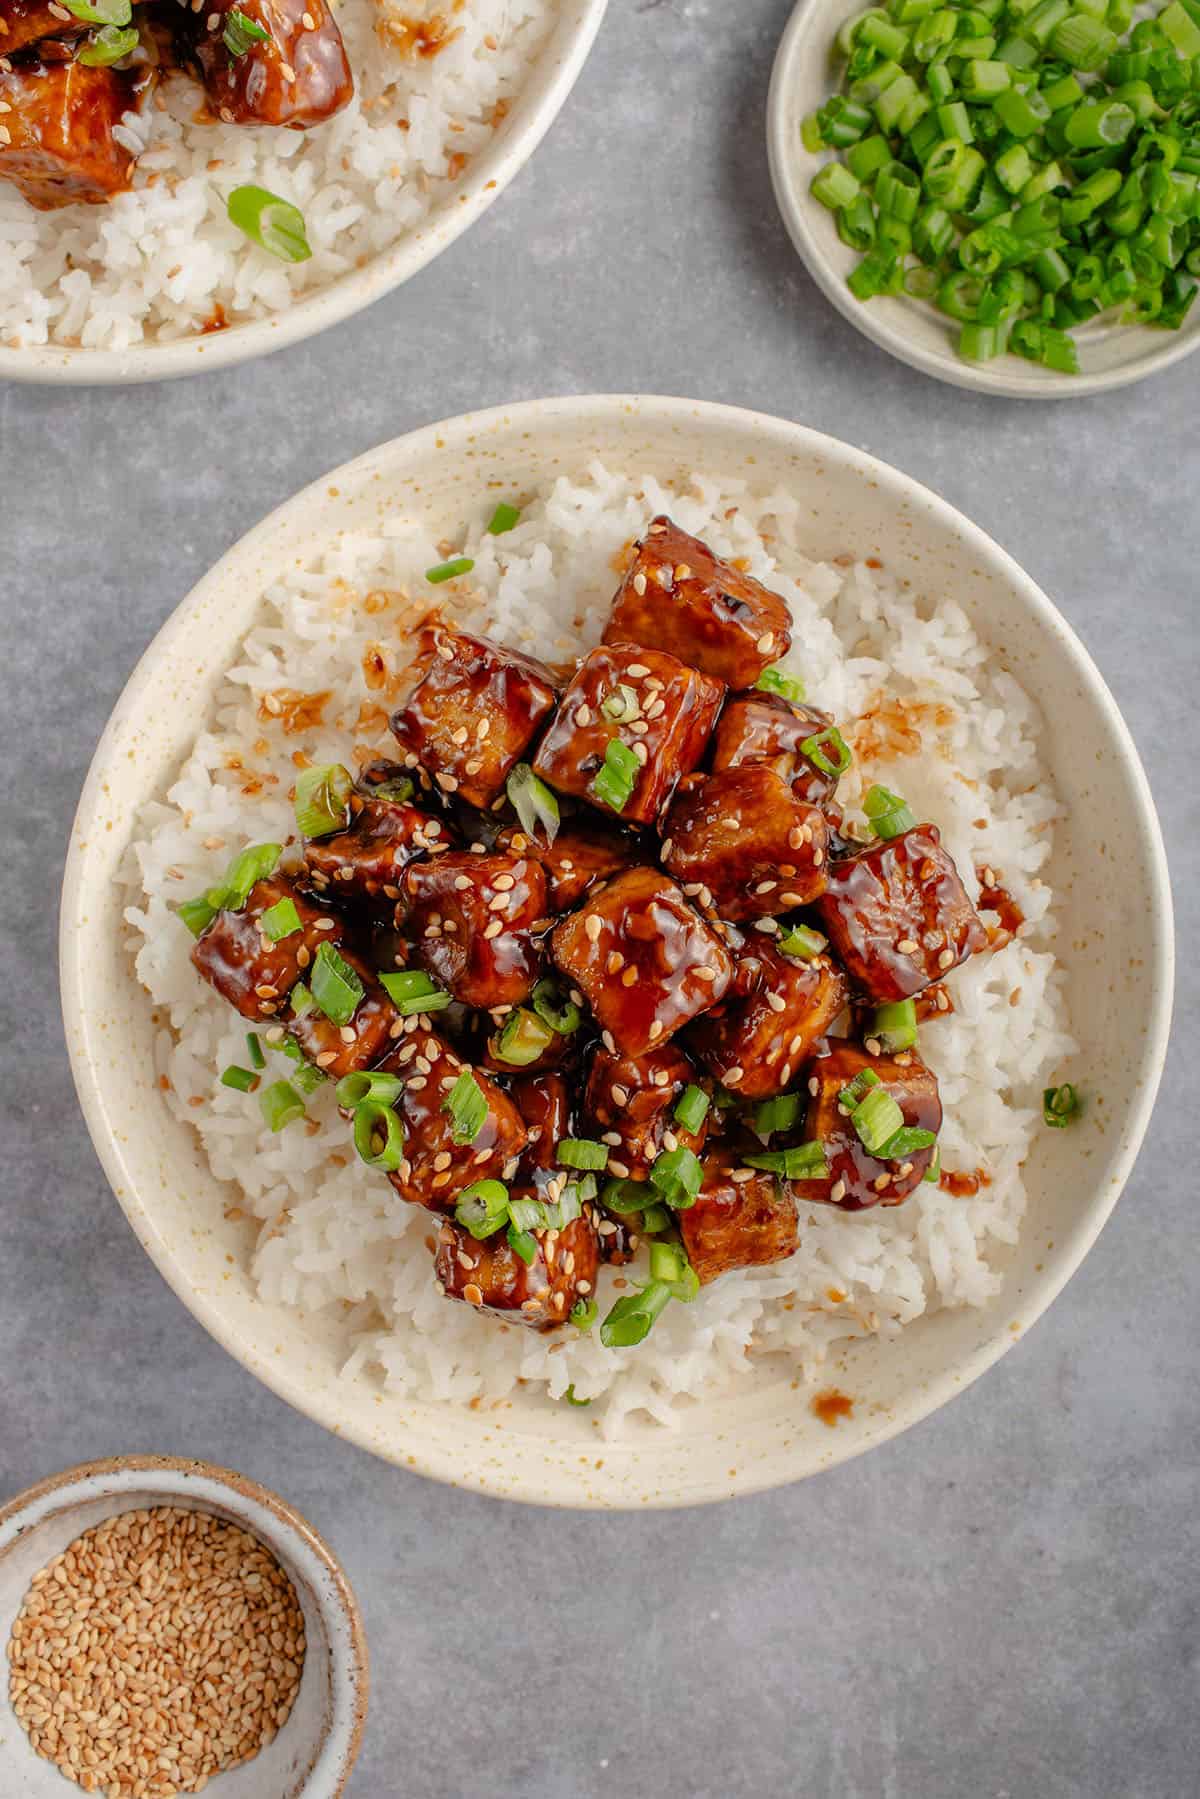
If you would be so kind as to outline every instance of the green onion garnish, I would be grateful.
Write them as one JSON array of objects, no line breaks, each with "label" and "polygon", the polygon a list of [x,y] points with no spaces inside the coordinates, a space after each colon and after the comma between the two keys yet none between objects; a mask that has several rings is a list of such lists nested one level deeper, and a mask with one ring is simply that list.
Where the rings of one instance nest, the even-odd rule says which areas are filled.
[{"label": "green onion garnish", "polygon": [[635,688],[621,683],[601,701],[601,711],[615,723],[629,723],[641,717],[641,706]]},{"label": "green onion garnish", "polygon": [[863,809],[877,836],[885,840],[890,840],[916,826],[916,817],[903,799],[881,785],[873,785],[864,797]]},{"label": "green onion garnish", "polygon": [[624,1295],[617,1301],[605,1318],[600,1328],[600,1340],[606,1348],[632,1347],[643,1341],[655,1322],[672,1298],[671,1290],[665,1283],[653,1282],[637,1292]]},{"label": "green onion garnish", "polygon": [[556,1161],[561,1166],[583,1171],[591,1170],[602,1171],[607,1167],[609,1152],[605,1145],[594,1140],[571,1138],[562,1138],[556,1144]]},{"label": "green onion garnish", "polygon": [[492,535],[505,534],[516,526],[521,516],[520,510],[509,503],[502,502],[497,505],[487,528],[488,533]]},{"label": "green onion garnish", "polygon": [[[566,1402],[572,1406],[583,1408],[588,1407],[592,1403],[591,1399],[580,1399],[575,1396],[574,1383],[570,1383],[565,1390],[563,1397]],[[575,1322],[574,1313],[578,1306],[570,1314],[571,1321]],[[597,1309],[593,1304],[592,1309],[593,1321]],[[590,1328],[590,1324],[585,1328]]]},{"label": "green onion garnish", "polygon": [[302,930],[301,921],[294,901],[289,897],[285,897],[266,910],[259,919],[260,928],[271,941],[279,941]]},{"label": "green onion garnish", "polygon": [[485,1179],[472,1184],[461,1191],[455,1210],[455,1220],[477,1240],[482,1240],[496,1233],[505,1223],[509,1216],[509,1193],[504,1184],[494,1179]]},{"label": "green onion garnish", "polygon": [[884,1147],[904,1126],[905,1121],[900,1106],[891,1094],[883,1086],[876,1086],[856,1105],[851,1115],[851,1123],[868,1153],[878,1156]]},{"label": "green onion garnish", "polygon": [[394,973],[380,973],[380,982],[402,1016],[409,1016],[443,1009],[452,1003],[452,995],[437,986],[424,971],[403,971]]},{"label": "green onion garnish", "polygon": [[558,1035],[571,1035],[579,1029],[582,1021],[582,1015],[578,1006],[567,996],[562,991],[553,979],[546,977],[535,983],[531,997],[533,1008],[539,1019]]},{"label": "green onion garnish", "polygon": [[619,739],[614,738],[607,744],[604,762],[591,783],[591,792],[595,798],[619,815],[632,796],[641,765],[635,753]]},{"label": "green onion garnish", "polygon": [[401,775],[386,781],[372,784],[369,788],[370,797],[405,805],[412,800],[416,790],[416,786],[412,778],[406,775]]},{"label": "green onion garnish", "polygon": [[425,571],[425,579],[432,584],[440,584],[471,572],[474,567],[474,559],[461,556],[434,566]]},{"label": "green onion garnish", "polygon": [[923,1183],[939,1185],[941,1172],[940,1145],[935,1145],[930,1163],[922,1177]]},{"label": "green onion garnish", "polygon": [[199,937],[217,915],[217,909],[212,906],[206,897],[201,896],[181,902],[176,909],[177,915],[195,937]]},{"label": "green onion garnish", "polygon": [[137,48],[140,42],[140,32],[132,25],[124,28],[113,25],[105,25],[76,52],[75,60],[84,66],[93,67],[109,67],[121,61]]},{"label": "green onion garnish", "polygon": [[270,34],[260,23],[235,8],[226,14],[222,40],[227,50],[235,59],[245,56],[254,43],[268,40]]},{"label": "green onion garnish", "polygon": [[916,1152],[932,1147],[936,1142],[936,1133],[922,1128],[904,1126],[894,1133],[877,1152],[879,1159],[893,1161],[905,1160]]},{"label": "green onion garnish", "polygon": [[515,1224],[509,1224],[505,1238],[509,1246],[527,1266],[532,1265],[537,1255],[537,1241],[529,1232],[517,1228]]},{"label": "green onion garnish", "polygon": [[448,1112],[451,1118],[454,1141],[461,1144],[474,1142],[487,1119],[488,1113],[487,1101],[471,1070],[463,1068],[442,1106],[442,1110]]},{"label": "green onion garnish", "polygon": [[694,1135],[699,1132],[707,1116],[710,1105],[709,1095],[701,1088],[694,1084],[689,1084],[675,1105],[673,1115],[676,1122],[685,1130]]},{"label": "green onion garnish", "polygon": [[509,1014],[493,1046],[496,1058],[515,1067],[526,1067],[537,1061],[553,1044],[555,1035],[551,1027],[527,1008],[519,1007]]},{"label": "green onion garnish", "polygon": [[1079,1116],[1082,1109],[1082,1101],[1075,1087],[1068,1082],[1046,1089],[1043,1094],[1043,1120],[1051,1128],[1064,1128]]},{"label": "green onion garnish", "polygon": [[641,1218],[641,1228],[648,1236],[673,1228],[674,1214],[665,1204],[657,1203],[645,1208]]},{"label": "green onion garnish", "polygon": [[893,1054],[911,1049],[917,1044],[918,1036],[915,1001],[911,999],[887,1003],[876,1008],[868,1035],[878,1042],[886,1053]]},{"label": "green onion garnish", "polygon": [[348,807],[354,779],[341,763],[310,767],[301,771],[296,780],[294,810],[298,828],[305,838],[319,838],[345,829],[348,822]]},{"label": "green onion garnish", "polygon": [[793,925],[776,939],[776,947],[785,954],[805,960],[814,959],[826,949],[828,940],[820,933],[804,925]]},{"label": "green onion garnish", "polygon": [[847,771],[853,762],[852,753],[837,727],[832,726],[804,740],[800,746],[801,753],[821,772],[831,777],[837,778]]},{"label": "green onion garnish", "polygon": [[671,1290],[671,1296],[689,1304],[699,1290],[699,1282],[682,1246],[673,1242],[657,1242],[650,1246],[649,1271],[652,1284],[662,1282]]},{"label": "green onion garnish", "polygon": [[598,1315],[598,1304],[592,1299],[578,1299],[572,1307],[568,1315],[568,1321],[582,1334],[590,1332]]},{"label": "green onion garnish", "polygon": [[780,695],[790,702],[797,704],[802,703],[806,697],[804,683],[796,676],[786,673],[779,664],[769,666],[763,671],[755,684],[758,689]]},{"label": "green onion garnish", "polygon": [[367,1099],[355,1107],[352,1126],[354,1146],[361,1160],[371,1168],[387,1172],[395,1172],[403,1158],[404,1130],[399,1117],[388,1105]]},{"label": "green onion garnish", "polygon": [[743,1158],[747,1166],[773,1173],[788,1179],[823,1179],[829,1176],[830,1171],[822,1142],[810,1141],[803,1144],[777,1151],[766,1151],[756,1155],[748,1155]]},{"label": "green onion garnish", "polygon": [[272,873],[282,853],[282,845],[265,843],[247,847],[233,858],[222,880],[194,899],[182,902],[177,909],[178,914],[195,936],[199,936],[221,909],[239,910],[244,906],[253,887]]},{"label": "green onion garnish", "polygon": [[304,216],[296,206],[267,190],[252,184],[235,187],[226,201],[229,220],[250,239],[270,254],[285,262],[298,263],[309,259],[313,254],[306,238]]},{"label": "green onion garnish", "polygon": [[304,1116],[306,1110],[303,1097],[291,1083],[281,1079],[261,1090],[258,1096],[261,1110],[265,1121],[272,1132],[278,1132],[295,1119]]},{"label": "green onion garnish", "polygon": [[546,1211],[543,1202],[536,1199],[518,1199],[508,1201],[508,1214],[513,1224],[518,1230],[532,1232],[546,1228]]},{"label": "green onion garnish", "polygon": [[256,1070],[263,1070],[266,1065],[266,1058],[259,1039],[256,1033],[252,1032],[246,1034],[247,1050],[252,1066]]},{"label": "green onion garnish", "polygon": [[91,25],[121,27],[129,25],[132,17],[131,0],[62,0],[67,10],[79,21]]},{"label": "green onion garnish", "polygon": [[871,1068],[864,1068],[838,1093],[838,1104],[843,1108],[852,1111],[869,1091],[880,1084],[880,1078]]},{"label": "green onion garnish", "polygon": [[306,983],[299,981],[292,987],[289,997],[289,1003],[291,1015],[294,1019],[304,1016],[311,1008],[314,1002],[311,991]]},{"label": "green onion garnish", "polygon": [[391,1107],[400,1095],[404,1084],[399,1077],[388,1072],[377,1071],[353,1071],[338,1081],[335,1091],[338,1106],[351,1110],[368,1101]]},{"label": "green onion garnish", "polygon": [[703,1168],[698,1158],[690,1148],[681,1146],[673,1150],[664,1152],[657,1157],[649,1172],[649,1183],[656,1189],[662,1200],[674,1210],[688,1209],[694,1204],[703,1184]]},{"label": "green onion garnish", "polygon": [[754,1109],[753,1124],[755,1132],[762,1137],[794,1128],[799,1119],[803,1103],[799,1094],[785,1093],[760,1102]]},{"label": "green onion garnish", "polygon": [[509,799],[517,813],[523,830],[531,837],[535,836],[538,824],[542,824],[548,844],[553,844],[560,825],[560,810],[557,798],[550,788],[536,775],[528,764],[519,763],[512,770],[506,779],[506,789]]},{"label": "green onion garnish", "polygon": [[303,1094],[308,1095],[315,1091],[326,1083],[327,1078],[323,1071],[309,1063],[304,1057],[299,1045],[292,1040],[283,1046],[283,1053],[297,1065],[290,1078],[294,1086]]},{"label": "green onion garnish", "polygon": [[639,1212],[658,1203],[658,1192],[648,1182],[614,1178],[606,1182],[600,1194],[600,1203],[607,1209],[623,1215]]},{"label": "green onion garnish", "polygon": [[311,969],[309,984],[313,1001],[330,1021],[340,1027],[348,1025],[364,995],[364,986],[359,976],[330,943],[324,941],[319,947]]},{"label": "green onion garnish", "polygon": [[220,1079],[222,1084],[232,1089],[245,1093],[252,1091],[258,1085],[258,1077],[256,1073],[236,1065],[231,1065],[222,1072]]}]

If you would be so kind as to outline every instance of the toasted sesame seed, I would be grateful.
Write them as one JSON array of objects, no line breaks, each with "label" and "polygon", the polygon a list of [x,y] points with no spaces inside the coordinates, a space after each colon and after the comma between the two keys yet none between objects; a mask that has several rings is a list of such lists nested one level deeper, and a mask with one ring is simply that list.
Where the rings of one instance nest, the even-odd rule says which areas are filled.
[{"label": "toasted sesame seed", "polygon": [[515,879],[512,875],[506,874],[501,874],[496,876],[493,884],[500,892],[507,892],[512,890],[515,886]]},{"label": "toasted sesame seed", "polygon": [[895,947],[897,952],[901,954],[914,954],[918,952],[920,946],[917,941],[911,938],[904,938],[897,941]]},{"label": "toasted sesame seed", "polygon": [[783,1013],[786,1009],[786,1002],[782,995],[774,992],[768,992],[766,997],[768,1005],[771,1009],[777,1013]]},{"label": "toasted sesame seed", "polygon": [[788,842],[790,848],[797,849],[802,848],[805,841],[802,827],[793,827],[789,830],[788,837]]},{"label": "toasted sesame seed", "polygon": [[948,948],[939,953],[938,964],[939,968],[944,970],[950,968],[955,963],[955,953],[952,949]]},{"label": "toasted sesame seed", "polygon": [[478,1307],[483,1305],[483,1293],[476,1283],[467,1283],[463,1289],[463,1298],[470,1304]]},{"label": "toasted sesame seed", "polygon": [[621,1179],[629,1178],[630,1168],[628,1164],[610,1157],[609,1162],[609,1172]]},{"label": "toasted sesame seed", "polygon": [[655,1041],[662,1035],[664,1028],[662,1021],[658,1019],[654,1019],[651,1023],[648,1030],[648,1036],[651,1041]]},{"label": "toasted sesame seed", "polygon": [[807,1085],[810,1096],[815,1097],[819,1094],[820,1088],[820,1083],[816,1075],[809,1078]]},{"label": "toasted sesame seed", "polygon": [[845,1197],[846,1191],[846,1184],[844,1180],[838,1180],[833,1186],[830,1191],[830,1201],[836,1205]]},{"label": "toasted sesame seed", "polygon": [[605,1048],[612,1054],[616,1054],[616,1048],[614,1040],[610,1031],[606,1030],[602,1032],[602,1041]]},{"label": "toasted sesame seed", "polygon": [[753,889],[754,895],[763,895],[774,891],[778,887],[778,882],[774,880],[764,880],[756,885]]},{"label": "toasted sesame seed", "polygon": [[592,710],[585,702],[577,707],[575,715],[575,723],[582,728],[586,728],[592,721]]},{"label": "toasted sesame seed", "polygon": [[586,916],[584,926],[586,934],[593,943],[599,940],[603,927],[602,921],[599,915],[593,913]]},{"label": "toasted sesame seed", "polygon": [[647,585],[645,573],[638,571],[633,577],[632,584],[635,591],[640,596],[645,594]]},{"label": "toasted sesame seed", "polygon": [[626,987],[632,986],[637,981],[637,968],[633,965],[629,965],[623,971],[621,975],[621,984]]},{"label": "toasted sesame seed", "polygon": [[601,1141],[605,1144],[611,1147],[620,1147],[622,1140],[620,1133],[615,1131],[611,1131],[602,1134]]},{"label": "toasted sesame seed", "polygon": [[626,673],[629,677],[638,678],[647,676],[651,673],[650,669],[646,665],[639,663],[632,663],[627,666]]},{"label": "toasted sesame seed", "polygon": [[630,1095],[628,1089],[622,1085],[614,1083],[611,1088],[611,1097],[617,1105],[623,1107],[628,1103]]},{"label": "toasted sesame seed", "polygon": [[504,924],[502,920],[498,918],[493,918],[485,928],[483,932],[483,937],[488,940],[493,939],[501,933],[504,928]]},{"label": "toasted sesame seed", "polygon": [[740,1065],[734,1065],[726,1070],[722,1078],[725,1085],[732,1086],[737,1085],[743,1079],[744,1071]]}]

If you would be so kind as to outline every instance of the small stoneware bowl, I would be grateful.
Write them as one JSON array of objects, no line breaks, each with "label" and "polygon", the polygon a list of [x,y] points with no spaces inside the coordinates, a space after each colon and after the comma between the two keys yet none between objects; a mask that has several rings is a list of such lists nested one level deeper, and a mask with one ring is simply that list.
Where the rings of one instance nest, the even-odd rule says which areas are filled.
[{"label": "small stoneware bowl", "polygon": [[[120,1512],[165,1506],[207,1512],[245,1529],[274,1555],[293,1583],[304,1616],[307,1645],[301,1685],[290,1716],[271,1744],[249,1763],[211,1778],[203,1791],[213,1799],[334,1799],[344,1792],[361,1744],[369,1685],[367,1646],[357,1601],[335,1556],[309,1524],[278,1496],[242,1475],[204,1463],[167,1457],[125,1457],[88,1463],[47,1479],[0,1507],[0,1643],[5,1647],[34,1575],[85,1531]],[[10,1705],[6,1658],[0,1666],[0,1791],[6,1799],[65,1799],[81,1790],[36,1753]]]},{"label": "small stoneware bowl", "polygon": [[845,284],[860,256],[839,238],[833,213],[810,195],[809,183],[826,155],[815,156],[804,149],[800,134],[802,120],[835,92],[838,76],[834,59],[834,38],[844,21],[862,8],[857,0],[800,0],[781,39],[770,85],[767,120],[768,155],[776,199],[795,248],[822,292],[860,331],[907,364],[950,383],[1011,398],[1070,399],[1123,386],[1165,369],[1200,346],[1200,307],[1194,307],[1179,331],[1121,325],[1109,314],[1073,333],[1079,349],[1080,374],[1070,377],[1007,354],[987,363],[969,363],[956,354],[957,326],[930,304],[905,296],[882,296],[860,303]]}]

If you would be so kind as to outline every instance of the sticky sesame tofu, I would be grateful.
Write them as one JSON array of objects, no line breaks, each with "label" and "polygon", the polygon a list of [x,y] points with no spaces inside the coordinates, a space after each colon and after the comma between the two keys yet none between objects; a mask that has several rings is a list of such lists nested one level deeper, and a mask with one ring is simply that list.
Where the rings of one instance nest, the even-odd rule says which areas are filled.
[{"label": "sticky sesame tofu", "polygon": [[453,1120],[445,1105],[459,1078],[469,1067],[446,1040],[427,1028],[406,1031],[378,1066],[401,1077],[404,1084],[395,1108],[404,1130],[404,1153],[400,1168],[387,1177],[403,1199],[437,1210],[452,1210],[459,1192],[478,1179],[512,1179],[530,1134],[510,1096],[480,1068],[469,1069],[488,1109],[482,1125],[471,1141],[457,1142]]},{"label": "sticky sesame tofu", "polygon": [[619,1178],[644,1179],[659,1153],[682,1146],[698,1152],[703,1146],[708,1124],[706,1120],[696,1134],[687,1130],[674,1118],[674,1108],[687,1087],[699,1080],[697,1069],[673,1043],[636,1056],[615,1055],[601,1045],[596,1050],[589,1070],[583,1108],[587,1135],[602,1139],[609,1147],[608,1173]]},{"label": "sticky sesame tofu", "polygon": [[723,1149],[706,1155],[704,1183],[694,1205],[678,1214],[679,1232],[690,1262],[702,1286],[730,1270],[774,1263],[793,1255],[798,1243],[797,1205],[786,1185],[765,1171],[752,1169],[743,1164],[735,1151]]},{"label": "sticky sesame tofu", "polygon": [[483,1009],[518,1004],[528,996],[541,970],[541,956],[532,929],[546,917],[546,883],[539,862],[507,854],[477,855],[467,852],[455,852],[410,867],[403,878],[401,907],[416,955],[431,977],[463,1003]]},{"label": "sticky sesame tofu", "polygon": [[750,764],[698,779],[676,796],[664,820],[662,863],[689,893],[697,889],[702,904],[727,920],[740,921],[782,914],[812,903],[825,889],[829,831],[821,810],[797,798],[788,783],[767,764]]},{"label": "sticky sesame tofu", "polygon": [[574,1303],[593,1294],[599,1265],[598,1234],[590,1216],[582,1216],[558,1231],[536,1232],[534,1262],[528,1265],[508,1243],[505,1230],[479,1242],[459,1225],[448,1221],[441,1226],[434,1270],[445,1295],[537,1330],[547,1330],[565,1322]]},{"label": "sticky sesame tofu", "polygon": [[759,1100],[785,1091],[848,1002],[849,987],[842,970],[826,955],[805,959],[787,955],[759,933],[748,933],[744,944],[736,953],[736,977],[723,1003],[695,1022],[687,1032],[687,1045],[716,1079],[745,1100]]},{"label": "sticky sesame tofu", "polygon": [[898,1104],[905,1125],[937,1134],[942,1124],[942,1111],[936,1077],[915,1052],[873,1057],[851,1042],[834,1044],[828,1054],[814,1059],[808,1070],[809,1100],[805,1125],[805,1138],[822,1142],[830,1172],[828,1179],[796,1181],[793,1186],[798,1198],[832,1204],[848,1211],[902,1203],[922,1181],[934,1155],[934,1146],[907,1152],[899,1161],[878,1159],[866,1150],[847,1111],[839,1104],[840,1096],[866,1070]]},{"label": "sticky sesame tofu", "polygon": [[[341,944],[345,934],[345,923],[327,910],[312,903],[287,876],[276,874],[253,885],[242,910],[222,910],[192,947],[191,960],[197,971],[246,1018],[257,1020],[270,1019],[280,1010],[295,984],[306,975],[322,943]],[[290,901],[295,907],[301,929],[273,941],[261,926],[262,916],[283,901]]]}]

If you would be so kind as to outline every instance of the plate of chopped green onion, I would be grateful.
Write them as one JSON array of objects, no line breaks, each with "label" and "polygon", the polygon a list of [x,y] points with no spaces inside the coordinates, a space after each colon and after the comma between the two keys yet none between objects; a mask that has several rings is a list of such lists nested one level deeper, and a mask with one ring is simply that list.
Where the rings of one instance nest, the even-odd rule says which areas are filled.
[{"label": "plate of chopped green onion", "polygon": [[1200,345],[1200,0],[1177,0],[1135,12],[1130,0],[895,0],[865,8],[839,0],[801,0],[780,43],[768,104],[768,146],[775,193],[792,240],[818,286],[859,329],[899,358],[942,380],[1012,397],[1067,398],[1121,386],[1168,367]]}]

